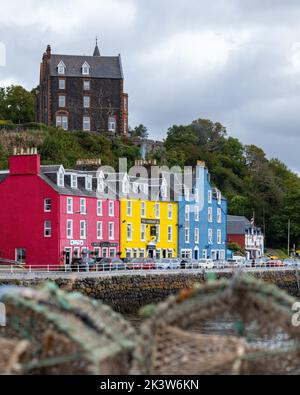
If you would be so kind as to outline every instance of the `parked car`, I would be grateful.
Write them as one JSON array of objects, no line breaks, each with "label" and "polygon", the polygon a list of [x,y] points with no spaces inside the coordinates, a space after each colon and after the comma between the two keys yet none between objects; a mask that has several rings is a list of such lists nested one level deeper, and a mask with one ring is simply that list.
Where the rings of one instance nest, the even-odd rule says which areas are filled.
[{"label": "parked car", "polygon": [[194,259],[188,258],[183,258],[181,261],[180,265],[181,269],[198,269],[199,267],[198,261]]},{"label": "parked car", "polygon": [[228,265],[226,266],[239,268],[245,266],[245,260],[241,259],[243,260],[238,259],[240,260],[232,259],[228,259],[227,264]]},{"label": "parked car", "polygon": [[218,270],[219,269],[223,269],[227,267],[228,266],[228,262],[224,260],[217,260],[219,261],[214,261],[213,264],[213,268]]},{"label": "parked car", "polygon": [[269,260],[266,265],[268,267],[281,267],[285,266],[284,264],[281,260],[277,259],[278,260]]},{"label": "parked car", "polygon": [[286,266],[290,266],[297,267],[299,264],[299,260],[290,258],[286,259],[283,262],[284,265]]},{"label": "parked car", "polygon": [[180,269],[181,265],[180,261],[178,259],[162,258],[163,259],[159,259],[155,262],[157,270],[158,269],[171,269],[175,270]]},{"label": "parked car", "polygon": [[126,268],[126,266],[122,260],[118,258],[104,258],[102,259],[97,259],[97,261],[96,263],[98,267],[98,270],[109,271],[121,270],[125,270]]},{"label": "parked car", "polygon": [[156,269],[156,265],[153,259],[151,258],[135,258],[130,261],[132,262],[127,263],[127,269],[132,270],[151,270]]},{"label": "parked car", "polygon": [[214,264],[213,260],[209,259],[203,259],[205,258],[198,260],[198,266],[199,268],[208,269],[212,269],[214,268]]}]

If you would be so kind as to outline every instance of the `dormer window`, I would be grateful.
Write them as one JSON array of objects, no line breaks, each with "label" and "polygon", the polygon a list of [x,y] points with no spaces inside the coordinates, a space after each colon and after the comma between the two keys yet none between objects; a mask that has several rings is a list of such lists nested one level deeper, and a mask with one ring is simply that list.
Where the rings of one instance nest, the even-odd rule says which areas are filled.
[{"label": "dormer window", "polygon": [[86,190],[92,190],[92,176],[86,176],[85,183]]},{"label": "dormer window", "polygon": [[103,178],[98,178],[97,184],[97,188],[99,192],[104,192],[104,182]]},{"label": "dormer window", "polygon": [[129,194],[130,184],[129,186],[129,181],[127,176],[126,175],[123,179],[122,184],[122,193],[126,195]]},{"label": "dormer window", "polygon": [[89,75],[90,73],[90,67],[88,63],[86,61],[82,66],[82,74],[85,75]]},{"label": "dormer window", "polygon": [[62,169],[60,169],[57,176],[57,183],[59,187],[64,187],[64,173]]},{"label": "dormer window", "polygon": [[66,67],[63,61],[61,61],[57,66],[57,71],[59,75],[64,75],[65,73]]},{"label": "dormer window", "polygon": [[75,188],[75,190],[78,186],[77,179],[77,175],[75,174],[71,174],[71,188]]}]

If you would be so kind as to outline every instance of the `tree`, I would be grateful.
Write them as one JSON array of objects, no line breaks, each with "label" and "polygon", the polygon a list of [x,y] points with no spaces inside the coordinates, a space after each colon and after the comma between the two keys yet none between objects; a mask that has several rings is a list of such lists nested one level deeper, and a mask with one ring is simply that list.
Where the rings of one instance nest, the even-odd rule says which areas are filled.
[{"label": "tree", "polygon": [[0,88],[0,118],[12,121],[14,123],[26,123],[34,121],[35,105],[35,96],[34,91],[30,92],[25,89],[21,86],[16,86],[12,85],[12,86],[5,88]]},{"label": "tree", "polygon": [[141,125],[135,127],[131,132],[132,137],[137,137],[143,139],[147,139],[149,136],[148,129],[143,124],[139,124]]}]

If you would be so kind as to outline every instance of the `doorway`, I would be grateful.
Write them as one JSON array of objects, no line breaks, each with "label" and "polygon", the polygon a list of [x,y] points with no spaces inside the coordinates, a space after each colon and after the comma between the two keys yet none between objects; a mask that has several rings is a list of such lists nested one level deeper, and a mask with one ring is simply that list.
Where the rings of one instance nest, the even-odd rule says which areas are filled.
[{"label": "doorway", "polygon": [[72,248],[65,248],[64,254],[65,256],[65,262],[64,262],[66,266],[69,266],[71,264],[72,258]]},{"label": "doorway", "polygon": [[149,258],[153,259],[154,257],[154,250],[149,250],[148,257],[149,255]]},{"label": "doorway", "polygon": [[194,256],[196,261],[197,260],[199,259],[199,251],[197,250],[195,250]]}]

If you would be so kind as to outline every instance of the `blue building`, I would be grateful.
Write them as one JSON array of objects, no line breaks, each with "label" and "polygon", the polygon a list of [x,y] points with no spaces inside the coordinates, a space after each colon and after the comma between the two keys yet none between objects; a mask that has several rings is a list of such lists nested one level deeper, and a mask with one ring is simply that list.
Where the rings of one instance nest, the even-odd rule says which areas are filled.
[{"label": "blue building", "polygon": [[179,256],[185,258],[192,258],[196,259],[205,258],[209,258],[215,260],[221,260],[226,259],[227,221],[227,200],[223,198],[221,192],[212,186],[210,180],[210,176],[204,162],[198,161],[195,171],[192,176],[192,188],[185,186],[183,195],[178,204],[178,224]]}]

